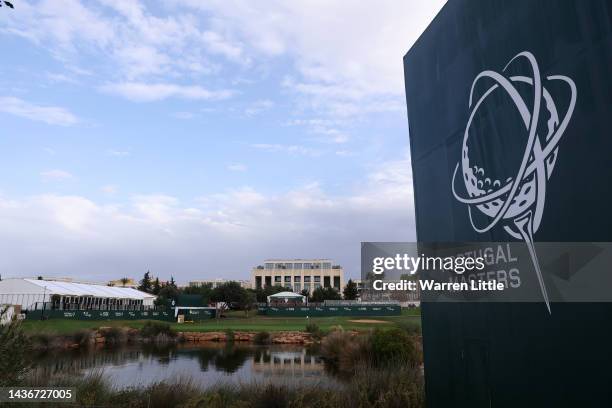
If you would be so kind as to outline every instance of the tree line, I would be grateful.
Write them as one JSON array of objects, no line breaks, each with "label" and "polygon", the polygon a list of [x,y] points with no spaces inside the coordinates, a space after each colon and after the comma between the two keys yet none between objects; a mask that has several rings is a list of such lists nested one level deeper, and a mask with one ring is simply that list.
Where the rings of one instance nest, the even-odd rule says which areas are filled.
[{"label": "tree line", "polygon": [[[224,302],[230,309],[243,310],[247,313],[258,303],[263,303],[267,302],[267,297],[283,291],[292,291],[292,289],[279,285],[269,286],[253,289],[242,287],[239,282],[233,281],[225,282],[213,288],[211,283],[198,286],[190,286],[181,288],[177,286],[173,277],[168,282],[161,282],[158,277],[152,281],[150,271],[147,271],[139,283],[138,290],[158,296],[155,305],[166,305],[172,300],[177,300],[180,294],[201,296],[202,303],[207,304],[218,302]],[[355,300],[358,296],[357,285],[350,279],[340,295],[339,291],[332,287],[318,287],[310,295],[307,290],[302,290],[301,294],[307,297],[310,302],[322,302],[326,300]]]}]

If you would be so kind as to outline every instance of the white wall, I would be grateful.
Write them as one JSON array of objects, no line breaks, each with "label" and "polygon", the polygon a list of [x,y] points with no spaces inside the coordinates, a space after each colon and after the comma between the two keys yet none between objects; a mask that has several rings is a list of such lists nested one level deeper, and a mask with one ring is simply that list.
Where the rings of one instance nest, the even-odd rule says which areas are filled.
[{"label": "white wall", "polygon": [[50,302],[50,294],[20,294],[16,293],[12,294],[6,294],[0,293],[0,304],[18,305],[22,305],[22,310],[29,309],[34,309],[36,302]]},{"label": "white wall", "polygon": [[18,305],[22,305],[22,310],[34,308],[36,302],[50,301],[50,293],[45,293],[45,289],[21,279],[6,279],[1,281],[0,282],[0,304]]}]

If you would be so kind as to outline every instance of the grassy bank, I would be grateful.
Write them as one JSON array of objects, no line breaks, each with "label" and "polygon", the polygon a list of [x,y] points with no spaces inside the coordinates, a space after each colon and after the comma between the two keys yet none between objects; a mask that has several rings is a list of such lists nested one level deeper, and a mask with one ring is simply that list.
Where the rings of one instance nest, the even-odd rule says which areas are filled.
[{"label": "grassy bank", "polygon": [[[302,331],[310,322],[318,325],[321,330],[326,332],[339,325],[346,330],[366,331],[377,328],[382,329],[387,329],[409,325],[420,325],[420,309],[404,309],[401,316],[367,317],[352,316],[320,317],[305,318],[301,317],[270,317],[255,315],[246,318],[243,312],[229,312],[226,318],[216,319],[200,323],[170,324],[175,331],[188,331],[199,332],[232,330],[237,331]],[[62,319],[52,319],[44,321],[24,321],[22,326],[25,332],[29,334],[45,333],[49,334],[68,335],[86,329],[95,329],[99,327],[124,327],[141,329],[146,322],[145,320],[131,320],[85,321]]]}]

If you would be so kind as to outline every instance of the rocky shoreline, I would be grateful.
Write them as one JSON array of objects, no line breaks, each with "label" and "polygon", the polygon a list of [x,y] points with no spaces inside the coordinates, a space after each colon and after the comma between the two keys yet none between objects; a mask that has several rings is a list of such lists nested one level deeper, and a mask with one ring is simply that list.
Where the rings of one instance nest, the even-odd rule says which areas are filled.
[{"label": "rocky shoreline", "polygon": [[[60,349],[77,349],[82,347],[129,344],[154,343],[159,344],[215,342],[220,343],[228,342],[257,343],[258,332],[246,331],[230,331],[194,332],[190,331],[166,333],[162,333],[152,336],[143,336],[141,330],[130,328],[101,327],[94,330],[83,331],[70,335],[35,335],[30,337],[34,350]],[[311,333],[298,331],[280,331],[278,332],[270,332],[265,344],[289,344],[312,345],[316,340]]]},{"label": "rocky shoreline", "polygon": [[[179,332],[177,336],[184,338],[185,341],[190,342],[225,342],[229,341],[242,342],[254,342],[257,332],[243,332],[237,331],[235,332]],[[301,344],[308,345],[314,343],[311,333],[296,331],[282,331],[280,332],[274,332],[270,333],[270,342],[273,344]]]}]

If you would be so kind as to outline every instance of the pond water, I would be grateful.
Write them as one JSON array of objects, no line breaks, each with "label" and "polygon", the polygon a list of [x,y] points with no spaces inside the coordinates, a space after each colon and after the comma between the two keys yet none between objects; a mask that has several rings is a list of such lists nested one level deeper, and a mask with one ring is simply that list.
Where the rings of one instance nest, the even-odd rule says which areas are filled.
[{"label": "pond water", "polygon": [[276,384],[306,384],[324,386],[336,386],[339,382],[326,370],[323,362],[318,354],[302,346],[260,346],[239,344],[207,343],[203,345],[175,345],[163,347],[149,345],[112,348],[95,348],[48,353],[37,357],[34,375],[43,377],[68,374],[84,375],[95,372],[102,371],[116,386],[123,387],[144,385],[163,380],[173,380],[186,377],[203,386],[209,386],[225,383],[233,384],[272,381]]}]

